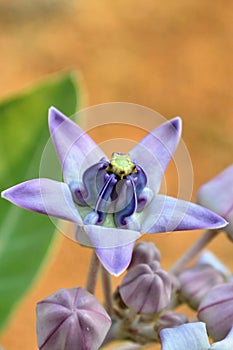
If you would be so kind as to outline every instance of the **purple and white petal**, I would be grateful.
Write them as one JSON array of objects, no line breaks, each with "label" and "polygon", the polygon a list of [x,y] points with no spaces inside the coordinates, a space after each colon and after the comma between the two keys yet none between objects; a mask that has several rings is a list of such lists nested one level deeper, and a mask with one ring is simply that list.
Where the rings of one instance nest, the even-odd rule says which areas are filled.
[{"label": "purple and white petal", "polygon": [[233,326],[232,328],[226,337],[222,340],[218,342],[213,343],[213,344],[210,348],[210,350],[232,350],[233,348]]},{"label": "purple and white petal", "polygon": [[141,166],[145,172],[147,176],[148,183],[148,187],[152,189],[157,193],[159,190],[165,170],[173,155],[177,147],[181,134],[181,119],[177,117],[163,124],[156,128],[152,131],[139,142],[129,153],[132,160],[137,162]]},{"label": "purple and white petal", "polygon": [[64,178],[68,185],[72,181],[80,180],[85,169],[97,162],[102,158],[106,157],[102,150],[98,146],[78,125],[64,115],[52,106],[49,111],[49,125],[51,136],[55,146],[63,171]]},{"label": "purple and white petal", "polygon": [[231,165],[217,176],[202,186],[200,188],[197,194],[197,201],[202,205],[214,211],[225,218],[232,212],[233,214],[233,165]]},{"label": "purple and white petal", "polygon": [[155,195],[150,204],[140,213],[141,231],[147,233],[167,232],[185,230],[204,229],[202,228],[215,229],[220,228],[227,225],[227,222],[222,217],[203,207],[193,203],[163,195]]},{"label": "purple and white petal", "polygon": [[208,350],[210,346],[206,330],[205,324],[201,322],[196,322],[194,323],[189,323],[173,328],[165,328],[160,331],[160,335],[162,346],[162,350]]},{"label": "purple and white petal", "polygon": [[48,179],[40,178],[42,179],[35,179],[21,183],[2,192],[2,197],[6,199],[20,207],[36,212],[52,216],[58,218],[78,223],[82,223],[82,220],[78,211],[73,201],[71,193],[67,184],[52,180]]},{"label": "purple and white petal", "polygon": [[87,237],[80,226],[77,230],[76,239],[82,244],[91,245],[95,250],[98,257],[105,268],[112,274],[117,276],[121,274],[128,266],[131,260],[132,254],[133,249],[135,241],[140,237],[140,233],[136,231],[105,227],[96,225],[84,225]]}]

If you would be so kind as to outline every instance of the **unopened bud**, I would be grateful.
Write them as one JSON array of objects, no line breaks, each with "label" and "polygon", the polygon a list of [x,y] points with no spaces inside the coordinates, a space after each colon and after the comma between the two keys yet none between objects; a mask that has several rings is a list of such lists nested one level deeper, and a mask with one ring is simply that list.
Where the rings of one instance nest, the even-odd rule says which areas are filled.
[{"label": "unopened bud", "polygon": [[228,283],[217,286],[210,290],[201,303],[198,310],[198,319],[206,323],[208,332],[212,338],[216,341],[221,340],[226,337],[232,327],[233,323],[233,283]]},{"label": "unopened bud", "polygon": [[126,275],[123,279],[119,289],[123,300],[127,306],[133,309],[139,313],[143,313],[154,314],[159,312],[165,308],[169,304],[171,297],[171,282],[170,277],[168,273],[162,269],[159,262],[153,262],[150,264],[137,264],[134,268],[130,269]]},{"label": "unopened bud", "polygon": [[36,309],[37,315],[37,336],[38,346],[40,350],[87,350],[97,350],[102,343],[111,325],[111,319],[95,297],[84,289],[80,287],[76,288],[70,289],[61,289],[52,295],[39,302]]},{"label": "unopened bud", "polygon": [[131,262],[129,267],[131,268],[137,265],[138,264],[148,264],[154,261],[156,261],[160,262],[161,256],[161,254],[157,247],[156,247],[154,243],[150,242],[143,242],[145,241],[138,243],[134,249]]},{"label": "unopened bud", "polygon": [[169,311],[164,314],[160,316],[156,324],[156,329],[158,333],[163,329],[166,328],[172,328],[176,327],[180,325],[188,322],[188,319],[186,315],[178,313],[172,312],[173,311]]}]

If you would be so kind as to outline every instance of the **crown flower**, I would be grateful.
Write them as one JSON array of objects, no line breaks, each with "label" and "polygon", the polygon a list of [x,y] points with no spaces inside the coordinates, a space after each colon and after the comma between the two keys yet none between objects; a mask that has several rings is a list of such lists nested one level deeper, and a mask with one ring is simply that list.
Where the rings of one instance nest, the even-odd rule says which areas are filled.
[{"label": "crown flower", "polygon": [[110,160],[90,137],[76,124],[52,106],[49,112],[49,127],[51,135],[63,172],[64,182],[43,178],[30,180],[3,191],[2,197],[23,208],[54,217],[70,221],[76,223],[76,231],[75,238],[79,243],[89,245],[94,248],[99,259],[104,266],[111,274],[119,275],[127,268],[130,262],[135,241],[144,233],[151,233],[208,228],[219,228],[226,225],[225,220],[209,210],[198,205],[158,193],[165,170],[175,151],[181,135],[181,121],[178,117],[164,123],[152,131],[146,136],[126,155],[115,151]]}]

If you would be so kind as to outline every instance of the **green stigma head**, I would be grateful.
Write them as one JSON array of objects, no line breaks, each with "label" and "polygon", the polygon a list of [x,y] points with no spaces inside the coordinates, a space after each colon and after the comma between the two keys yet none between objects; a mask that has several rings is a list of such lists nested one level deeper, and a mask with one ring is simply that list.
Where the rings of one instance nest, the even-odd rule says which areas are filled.
[{"label": "green stigma head", "polygon": [[127,154],[123,154],[114,152],[112,155],[112,157],[109,165],[106,170],[111,172],[115,174],[121,178],[122,179],[128,175],[137,172],[135,164],[130,160],[130,156]]}]

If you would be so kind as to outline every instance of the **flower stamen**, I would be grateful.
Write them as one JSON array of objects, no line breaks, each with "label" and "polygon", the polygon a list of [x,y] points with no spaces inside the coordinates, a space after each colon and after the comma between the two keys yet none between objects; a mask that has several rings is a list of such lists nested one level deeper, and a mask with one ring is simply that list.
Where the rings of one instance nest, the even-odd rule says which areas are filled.
[{"label": "flower stamen", "polygon": [[111,173],[113,173],[122,179],[126,177],[128,175],[130,175],[136,172],[137,172],[136,166],[131,160],[129,154],[124,154],[116,152],[115,151],[112,155],[112,159],[111,159],[109,164],[105,171],[107,171]]}]

